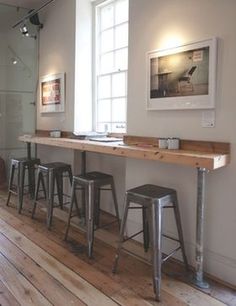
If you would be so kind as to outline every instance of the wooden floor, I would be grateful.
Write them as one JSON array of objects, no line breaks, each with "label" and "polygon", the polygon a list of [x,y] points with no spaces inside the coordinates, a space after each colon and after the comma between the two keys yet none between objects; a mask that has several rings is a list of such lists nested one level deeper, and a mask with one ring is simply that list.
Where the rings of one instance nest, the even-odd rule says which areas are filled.
[{"label": "wooden floor", "polygon": [[[111,273],[111,269],[115,251],[113,247],[116,235],[112,232],[103,230],[98,232],[94,248],[94,259],[90,260],[86,257],[85,239],[84,234],[76,226],[72,226],[69,234],[70,238],[69,242],[62,241],[65,229],[64,212],[56,211],[51,232],[47,230],[45,224],[45,211],[37,209],[35,221],[30,218],[30,205],[26,201],[22,215],[18,215],[15,208],[14,199],[9,208],[5,206],[6,194],[3,190],[0,194],[0,306],[31,305],[54,305],[58,306],[73,305],[89,305],[93,306],[122,305],[130,306],[159,305],[173,306],[196,305],[202,306],[225,305],[236,305],[236,292],[215,282],[211,282],[211,290],[205,293],[176,278],[172,278],[163,273],[162,293],[162,303],[157,303],[154,299],[151,275],[151,266],[127,254],[123,254],[120,261],[119,272],[116,276]],[[169,263],[164,270],[168,273],[171,269],[178,272],[182,269],[180,265]],[[106,243],[100,240],[102,237],[106,239]],[[135,243],[129,247],[136,247]]]}]

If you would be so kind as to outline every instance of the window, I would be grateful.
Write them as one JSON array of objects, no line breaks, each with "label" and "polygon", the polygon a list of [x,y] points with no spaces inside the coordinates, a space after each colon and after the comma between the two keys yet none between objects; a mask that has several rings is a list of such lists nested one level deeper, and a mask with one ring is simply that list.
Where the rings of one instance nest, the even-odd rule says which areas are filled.
[{"label": "window", "polygon": [[94,108],[95,130],[99,132],[109,131],[110,132],[118,132],[122,133],[126,131],[126,117],[127,95],[127,80],[128,58],[128,0],[112,0],[102,2],[102,4],[96,6],[96,16],[95,29],[96,36],[95,49],[95,81]]}]

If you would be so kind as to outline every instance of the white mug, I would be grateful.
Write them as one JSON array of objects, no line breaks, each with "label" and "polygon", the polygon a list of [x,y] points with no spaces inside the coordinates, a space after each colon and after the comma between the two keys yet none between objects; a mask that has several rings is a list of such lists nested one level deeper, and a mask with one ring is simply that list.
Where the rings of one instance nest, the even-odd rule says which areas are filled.
[{"label": "white mug", "polygon": [[168,139],[166,138],[159,138],[158,143],[159,148],[162,149],[167,149],[168,147]]},{"label": "white mug", "polygon": [[168,149],[177,149],[175,150],[179,149],[179,138],[168,138]]}]

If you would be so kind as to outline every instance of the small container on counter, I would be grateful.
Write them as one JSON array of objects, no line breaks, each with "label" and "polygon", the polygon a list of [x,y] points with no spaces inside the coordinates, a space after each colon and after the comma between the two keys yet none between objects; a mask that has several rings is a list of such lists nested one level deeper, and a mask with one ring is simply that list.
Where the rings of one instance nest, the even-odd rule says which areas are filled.
[{"label": "small container on counter", "polygon": [[158,143],[159,148],[162,149],[167,149],[168,147],[168,139],[166,138],[159,138]]},{"label": "small container on counter", "polygon": [[50,131],[50,137],[59,138],[61,137],[61,131],[57,129]]},{"label": "small container on counter", "polygon": [[172,150],[176,150],[179,149],[179,145],[180,141],[179,138],[168,138],[168,149]]}]

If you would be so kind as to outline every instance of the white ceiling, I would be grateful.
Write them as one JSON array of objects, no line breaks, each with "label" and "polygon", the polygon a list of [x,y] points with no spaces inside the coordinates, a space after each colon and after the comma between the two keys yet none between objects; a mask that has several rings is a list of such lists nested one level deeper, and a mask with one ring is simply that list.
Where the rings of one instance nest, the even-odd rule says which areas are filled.
[{"label": "white ceiling", "polygon": [[10,5],[12,5],[25,8],[37,8],[41,6],[43,4],[47,2],[47,0],[0,0],[0,3]]}]

